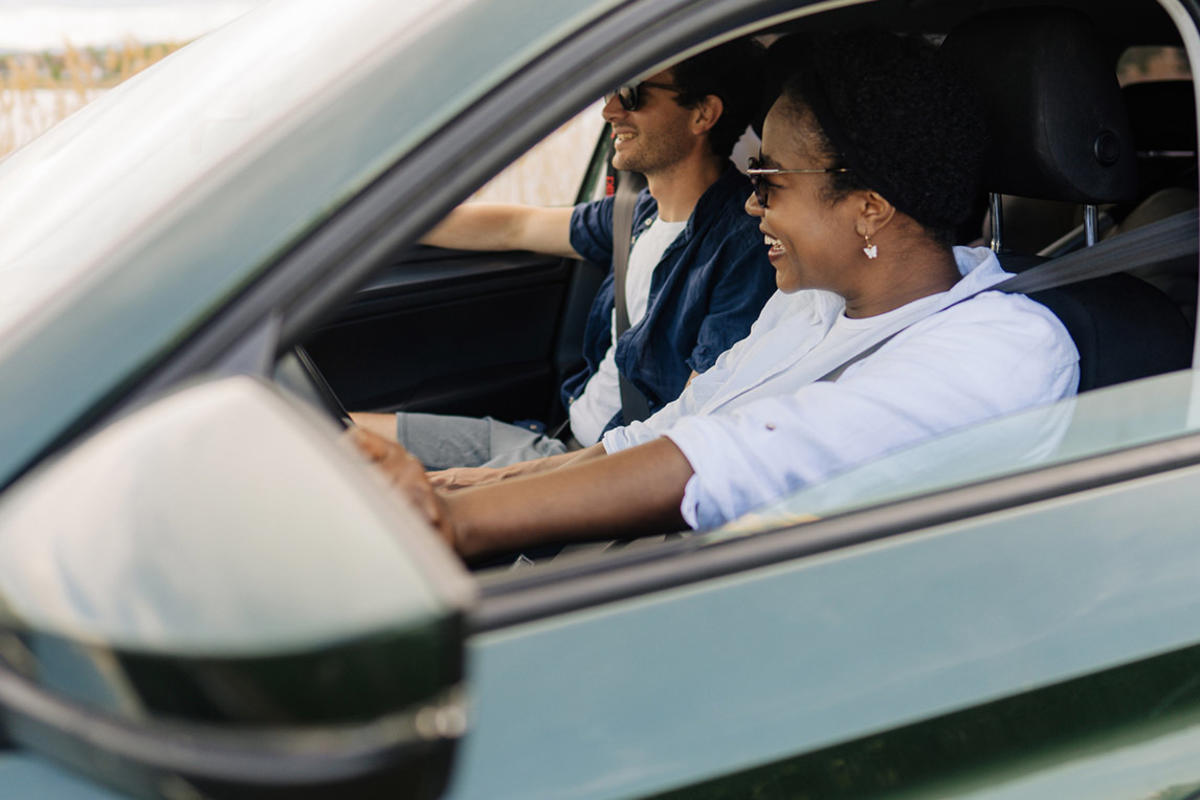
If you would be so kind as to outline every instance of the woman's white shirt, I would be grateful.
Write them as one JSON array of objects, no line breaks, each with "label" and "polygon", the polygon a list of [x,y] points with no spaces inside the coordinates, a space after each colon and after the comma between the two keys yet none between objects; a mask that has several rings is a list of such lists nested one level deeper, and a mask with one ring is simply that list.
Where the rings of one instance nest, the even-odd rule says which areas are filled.
[{"label": "woman's white shirt", "polygon": [[[645,421],[608,432],[602,439],[609,454],[666,435],[681,449],[694,470],[680,511],[693,528],[711,528],[798,488],[919,440],[966,425],[1073,395],[1078,383],[1078,352],[1060,321],[1045,307],[1021,295],[987,292],[960,303],[961,299],[1009,277],[988,248],[954,248],[962,279],[950,291],[919,299],[893,311],[868,318],[846,318],[842,299],[833,293],[811,290],[772,296],[746,338],[727,351],[676,400]],[[894,334],[878,351],[848,367],[836,382],[818,380],[879,341]]]}]

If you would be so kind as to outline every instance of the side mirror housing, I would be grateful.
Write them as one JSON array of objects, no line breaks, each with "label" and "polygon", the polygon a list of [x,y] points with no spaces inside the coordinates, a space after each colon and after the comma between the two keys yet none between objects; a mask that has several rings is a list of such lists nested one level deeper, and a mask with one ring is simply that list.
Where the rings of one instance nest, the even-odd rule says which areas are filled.
[{"label": "side mirror housing", "polygon": [[457,740],[467,728],[463,691],[463,620],[476,591],[459,560],[337,437],[333,427],[253,378],[240,377],[185,388],[119,421],[22,479],[0,498],[0,723],[11,740],[138,796],[187,797],[186,786],[205,796],[372,796],[435,797],[443,791]]}]

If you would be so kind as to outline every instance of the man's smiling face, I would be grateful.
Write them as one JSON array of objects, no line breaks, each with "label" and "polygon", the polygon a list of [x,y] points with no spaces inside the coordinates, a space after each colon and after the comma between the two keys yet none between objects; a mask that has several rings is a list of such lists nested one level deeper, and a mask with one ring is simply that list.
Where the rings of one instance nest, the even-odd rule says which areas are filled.
[{"label": "man's smiling face", "polygon": [[[632,171],[648,175],[668,169],[681,161],[694,147],[695,138],[689,129],[689,123],[694,111],[676,103],[676,93],[670,89],[642,85],[639,89],[640,104],[636,111],[626,111],[615,96],[603,108],[604,119],[610,124],[615,138],[613,164],[618,169]],[[646,79],[646,83],[674,85],[671,70],[665,70]]]}]

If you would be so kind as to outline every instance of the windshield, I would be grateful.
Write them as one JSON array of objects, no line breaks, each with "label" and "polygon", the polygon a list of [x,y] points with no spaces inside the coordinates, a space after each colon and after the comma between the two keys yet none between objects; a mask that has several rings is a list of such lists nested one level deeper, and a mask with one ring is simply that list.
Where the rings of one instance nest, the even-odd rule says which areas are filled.
[{"label": "windshield", "polygon": [[895,453],[817,484],[800,489],[781,501],[744,516],[708,534],[714,540],[770,529],[976,482],[1185,435],[1200,430],[1200,374],[1188,370],[1098,390],[1051,405],[974,426]]}]

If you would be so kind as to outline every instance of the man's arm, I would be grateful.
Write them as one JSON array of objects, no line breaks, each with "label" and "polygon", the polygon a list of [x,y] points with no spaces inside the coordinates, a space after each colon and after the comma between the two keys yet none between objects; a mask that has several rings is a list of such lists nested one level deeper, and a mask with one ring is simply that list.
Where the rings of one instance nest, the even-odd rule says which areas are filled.
[{"label": "man's arm", "polygon": [[487,251],[526,250],[573,258],[580,258],[570,243],[570,224],[573,208],[546,208],[534,206],[484,203],[470,203],[456,207],[444,220],[421,239],[424,244],[450,248]]}]

